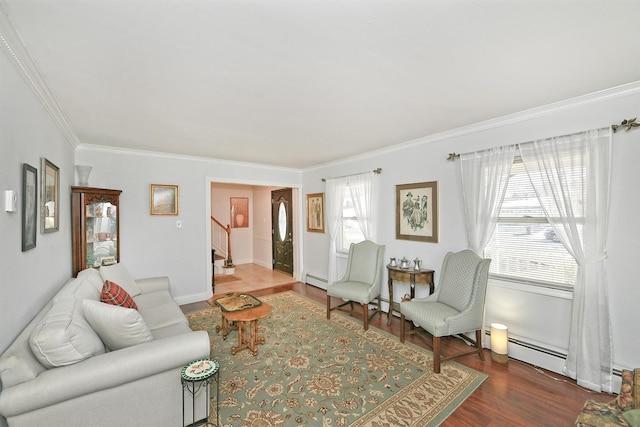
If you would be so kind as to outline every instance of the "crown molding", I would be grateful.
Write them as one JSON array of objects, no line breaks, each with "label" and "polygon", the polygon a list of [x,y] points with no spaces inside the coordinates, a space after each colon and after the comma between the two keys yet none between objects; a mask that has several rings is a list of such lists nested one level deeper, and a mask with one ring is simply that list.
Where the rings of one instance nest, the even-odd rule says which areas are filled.
[{"label": "crown molding", "polygon": [[69,143],[74,147],[78,146],[80,142],[74,130],[69,123],[59,106],[55,98],[47,86],[26,48],[7,15],[7,8],[5,3],[0,0],[0,46],[5,55],[16,69],[23,79],[32,90],[36,96]]},{"label": "crown molding", "polygon": [[101,145],[82,143],[76,147],[76,151],[100,152],[118,154],[124,154],[134,156],[164,158],[178,160],[227,165],[237,167],[249,167],[282,172],[302,174],[302,169],[270,165],[271,164],[245,162],[207,157],[154,151]]},{"label": "crown molding", "polygon": [[630,83],[546,105],[465,126],[399,143],[375,150],[334,161],[312,166],[303,170],[307,172],[331,166],[335,166],[391,153],[420,145],[439,142],[445,140],[507,126],[571,110],[612,100],[640,94],[640,80]]}]

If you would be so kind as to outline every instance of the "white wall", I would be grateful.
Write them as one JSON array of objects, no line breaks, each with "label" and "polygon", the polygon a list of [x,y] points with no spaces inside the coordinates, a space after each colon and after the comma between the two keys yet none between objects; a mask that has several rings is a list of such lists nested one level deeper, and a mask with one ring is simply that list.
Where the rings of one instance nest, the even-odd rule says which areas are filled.
[{"label": "white wall", "polygon": [[[0,352],[4,351],[17,335],[71,275],[72,266],[71,253],[70,189],[74,179],[74,147],[67,140],[16,68],[7,58],[5,49],[0,51],[0,158],[0,257]],[[40,158],[44,156],[60,168],[59,231],[42,235],[38,226],[36,247],[26,252],[21,251],[22,164],[26,163],[38,169],[38,192],[40,188]],[[16,212],[4,212],[4,194],[6,190],[18,191],[18,208]]]},{"label": "white wall", "polygon": [[[153,275],[166,275],[170,277],[173,295],[180,304],[204,300],[211,296],[210,225],[211,183],[241,184],[247,186],[267,186],[300,187],[302,173],[298,170],[166,154],[115,149],[84,145],[76,150],[76,163],[92,165],[93,169],[89,182],[90,186],[122,190],[120,201],[120,230],[121,260],[135,277],[145,277]],[[179,216],[150,216],[149,211],[149,188],[151,183],[179,185]],[[251,247],[252,234],[247,233],[247,243],[239,245],[238,252],[232,247],[234,260],[252,262],[252,250],[244,252],[243,246]],[[246,229],[233,229],[232,235],[244,236]],[[176,220],[182,221],[182,228],[176,228]],[[228,210],[220,216],[230,217]],[[250,190],[245,193],[252,198]],[[250,229],[253,221],[250,217]]]},{"label": "white wall", "polygon": [[[459,161],[446,161],[449,152],[461,153],[608,126],[624,119],[638,116],[640,112],[640,83],[581,98],[443,134],[410,142],[356,158],[307,170],[304,174],[304,193],[324,192],[324,186],[320,178],[352,174],[381,167],[383,171],[380,176],[381,202],[375,215],[379,218],[379,242],[386,245],[386,257],[422,258],[425,267],[436,269],[436,285],[442,260],[446,251],[456,251],[468,246],[464,216],[459,168]],[[613,334],[615,367],[634,368],[640,364],[637,346],[635,320],[640,291],[635,279],[634,263],[640,256],[640,223],[635,217],[640,208],[640,193],[635,188],[640,180],[640,168],[636,165],[640,155],[640,129],[629,132],[620,131],[614,135],[613,173],[607,268]],[[511,336],[553,351],[566,352],[569,328],[571,294],[556,292],[540,293],[529,288],[511,286],[491,281],[487,295],[486,324],[497,321],[508,325]],[[395,185],[438,180],[439,197],[440,243],[413,242],[395,239]],[[327,278],[328,234],[304,233],[305,274]],[[533,363],[547,364],[550,369],[561,370],[563,361],[555,356],[549,357],[513,346],[514,354]],[[394,291],[394,300],[406,292],[406,287],[398,286]],[[385,285],[382,296],[389,296]],[[424,293],[424,288],[419,288],[417,294]]]}]

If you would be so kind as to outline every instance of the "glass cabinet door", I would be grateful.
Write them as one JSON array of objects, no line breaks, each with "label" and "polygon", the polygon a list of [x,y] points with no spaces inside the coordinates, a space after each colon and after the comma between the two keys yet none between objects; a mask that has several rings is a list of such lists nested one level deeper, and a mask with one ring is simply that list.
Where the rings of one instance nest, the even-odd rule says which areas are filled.
[{"label": "glass cabinet door", "polygon": [[86,266],[98,267],[102,265],[107,265],[112,264],[118,261],[117,228],[117,205],[107,202],[97,202],[86,205],[85,221],[86,239]]},{"label": "glass cabinet door", "polygon": [[74,277],[81,271],[88,268],[97,268],[103,265],[108,265],[121,261],[119,238],[119,198],[121,190],[94,188],[79,186],[72,186],[71,190],[72,202],[72,233],[73,271]]}]

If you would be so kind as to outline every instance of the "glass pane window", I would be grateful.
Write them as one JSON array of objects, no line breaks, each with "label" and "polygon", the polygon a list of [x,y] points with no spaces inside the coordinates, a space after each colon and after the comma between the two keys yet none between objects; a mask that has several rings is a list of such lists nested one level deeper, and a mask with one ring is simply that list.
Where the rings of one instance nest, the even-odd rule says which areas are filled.
[{"label": "glass pane window", "polygon": [[577,265],[574,259],[559,240],[545,216],[522,162],[517,160],[513,165],[505,197],[493,237],[485,249],[485,256],[492,259],[490,274],[494,277],[534,284],[564,288],[574,286],[577,270]]},{"label": "glass pane window", "polygon": [[349,189],[345,187],[342,192],[343,196],[342,199],[343,203],[342,208],[342,216],[340,224],[340,232],[338,236],[338,251],[341,252],[348,253],[351,243],[357,243],[364,240],[364,236],[358,223],[358,219],[355,212]]}]

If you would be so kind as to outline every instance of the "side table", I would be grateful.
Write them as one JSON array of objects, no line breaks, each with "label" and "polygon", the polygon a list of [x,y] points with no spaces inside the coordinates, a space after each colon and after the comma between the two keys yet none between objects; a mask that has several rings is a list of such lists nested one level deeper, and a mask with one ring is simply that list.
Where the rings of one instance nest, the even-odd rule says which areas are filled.
[{"label": "side table", "polygon": [[232,355],[243,349],[249,349],[255,357],[258,353],[258,344],[264,344],[265,340],[264,336],[260,337],[258,333],[258,320],[267,316],[272,311],[272,306],[264,302],[259,306],[232,312],[223,311],[221,312],[223,328],[223,334],[228,333],[230,321],[237,323],[238,337],[238,346],[232,347],[231,352]]},{"label": "side table", "polygon": [[[191,397],[192,403],[192,424],[189,426],[203,425],[208,426],[213,424],[209,422],[210,410],[210,385],[214,380],[216,383],[216,427],[219,425],[219,362],[211,359],[200,359],[190,363],[183,368],[181,374],[181,381],[183,389],[182,414],[182,420],[184,424],[185,412],[185,389]],[[206,416],[199,424],[196,424],[195,399],[196,394],[204,387],[206,406],[205,412]]]},{"label": "side table", "polygon": [[388,275],[389,308],[387,315],[387,326],[391,325],[391,314],[393,310],[399,311],[399,307],[396,308],[396,304],[393,299],[393,281],[396,281],[410,284],[410,292],[411,298],[415,298],[415,285],[429,285],[429,294],[432,294],[434,290],[434,270],[426,269],[414,270],[410,268],[403,268],[387,265]]}]

